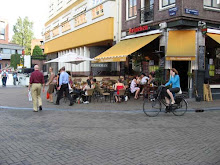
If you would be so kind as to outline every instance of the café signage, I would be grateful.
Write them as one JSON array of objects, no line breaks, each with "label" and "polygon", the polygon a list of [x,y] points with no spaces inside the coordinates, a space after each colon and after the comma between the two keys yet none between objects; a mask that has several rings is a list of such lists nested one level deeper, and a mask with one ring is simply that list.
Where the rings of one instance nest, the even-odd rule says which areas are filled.
[{"label": "caf\u00e9 signage", "polygon": [[105,68],[109,67],[108,66],[108,64],[96,63],[92,63],[91,66],[92,67]]},{"label": "caf\u00e9 signage", "polygon": [[135,33],[148,30],[150,29],[150,27],[146,25],[142,26],[136,27],[135,28],[131,28],[129,29],[129,33]]}]

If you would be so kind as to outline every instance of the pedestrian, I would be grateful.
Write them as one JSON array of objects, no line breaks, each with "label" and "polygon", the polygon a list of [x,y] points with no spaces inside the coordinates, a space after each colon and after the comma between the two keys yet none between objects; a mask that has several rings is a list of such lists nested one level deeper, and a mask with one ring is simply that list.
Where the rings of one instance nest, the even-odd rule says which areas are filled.
[{"label": "pedestrian", "polygon": [[61,70],[59,78],[59,85],[57,89],[58,91],[58,96],[56,101],[56,105],[59,105],[59,102],[62,96],[63,96],[63,92],[65,92],[65,97],[67,97],[68,98],[70,102],[69,106],[72,106],[73,105],[73,101],[70,95],[69,90],[69,74],[65,71],[65,67],[62,67]]},{"label": "pedestrian", "polygon": [[2,86],[5,86],[6,88],[6,84],[8,76],[8,72],[4,69],[1,75],[2,77]]},{"label": "pedestrian", "polygon": [[48,101],[52,103],[53,101],[53,94],[55,85],[53,81],[55,76],[54,72],[53,74],[53,69],[51,66],[49,69],[50,74],[49,75],[49,79],[46,85],[48,86],[49,84],[49,87],[47,92],[49,93],[49,97]]},{"label": "pedestrian", "polygon": [[17,77],[17,71],[16,69],[13,73],[13,83],[16,87],[16,82],[18,78]]},{"label": "pedestrian", "polygon": [[29,86],[28,89],[29,92],[31,87],[32,98],[33,102],[33,110],[34,112],[38,112],[37,106],[38,107],[39,105],[39,109],[40,111],[42,110],[42,106],[41,91],[42,85],[43,87],[43,91],[44,93],[45,86],[43,73],[39,71],[39,67],[40,66],[36,65],[34,67],[34,72],[31,73]]}]

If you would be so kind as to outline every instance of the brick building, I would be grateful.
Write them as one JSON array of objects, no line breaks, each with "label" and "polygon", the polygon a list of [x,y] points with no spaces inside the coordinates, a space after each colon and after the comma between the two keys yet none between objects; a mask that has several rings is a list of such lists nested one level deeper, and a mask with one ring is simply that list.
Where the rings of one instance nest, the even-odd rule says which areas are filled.
[{"label": "brick building", "polygon": [[5,68],[10,66],[10,61],[12,53],[13,54],[22,54],[22,47],[16,44],[10,43],[9,40],[9,26],[7,21],[3,19],[0,19],[0,69]]}]

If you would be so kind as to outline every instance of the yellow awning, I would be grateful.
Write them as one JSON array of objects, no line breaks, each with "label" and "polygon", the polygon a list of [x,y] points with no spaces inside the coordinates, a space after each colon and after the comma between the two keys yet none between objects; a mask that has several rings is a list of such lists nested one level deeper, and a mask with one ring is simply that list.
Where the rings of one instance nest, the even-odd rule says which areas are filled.
[{"label": "yellow awning", "polygon": [[196,31],[194,30],[178,30],[176,31],[169,31],[167,50],[166,56],[166,60],[181,61],[188,61],[195,60],[196,52]]},{"label": "yellow awning", "polygon": [[159,34],[154,34],[152,35],[136,38],[124,40],[115,45],[95,58],[97,61],[98,62],[117,62],[126,61],[126,57],[137,50],[148,44],[159,36],[161,35]]},{"label": "yellow awning", "polygon": [[213,39],[220,44],[220,34],[207,33],[207,35]]}]

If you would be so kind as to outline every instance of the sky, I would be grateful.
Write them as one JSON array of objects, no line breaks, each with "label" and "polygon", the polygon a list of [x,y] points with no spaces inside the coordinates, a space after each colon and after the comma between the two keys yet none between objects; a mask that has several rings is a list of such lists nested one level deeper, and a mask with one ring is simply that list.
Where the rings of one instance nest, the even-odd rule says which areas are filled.
[{"label": "sky", "polygon": [[48,16],[49,4],[49,0],[0,0],[1,7],[0,14],[0,18],[7,20],[9,24],[9,42],[12,38],[13,34],[13,25],[15,25],[19,16],[22,18],[25,18],[23,17],[28,16],[29,20],[33,22],[33,28],[34,36],[36,39],[40,39],[42,38],[41,33],[45,23],[47,20]]}]

